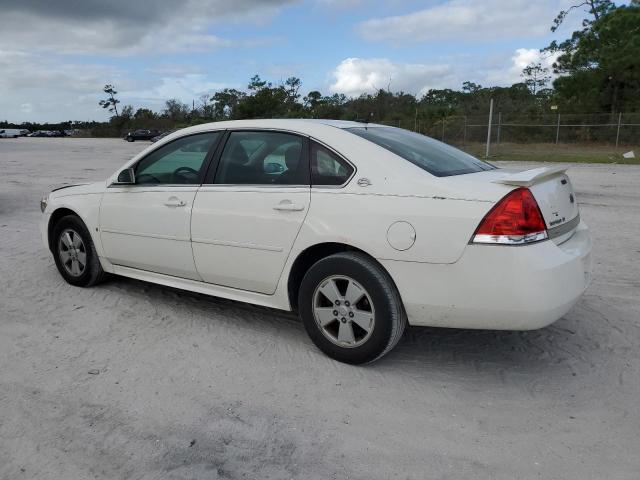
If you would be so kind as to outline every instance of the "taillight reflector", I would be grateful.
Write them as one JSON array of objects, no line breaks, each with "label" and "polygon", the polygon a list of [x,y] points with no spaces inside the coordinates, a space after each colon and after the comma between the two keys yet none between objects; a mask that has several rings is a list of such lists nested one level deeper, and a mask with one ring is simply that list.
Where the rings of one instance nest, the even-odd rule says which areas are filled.
[{"label": "taillight reflector", "polygon": [[548,236],[545,223],[539,207],[529,188],[517,188],[500,200],[484,217],[473,236],[472,243],[519,245],[546,240]]}]

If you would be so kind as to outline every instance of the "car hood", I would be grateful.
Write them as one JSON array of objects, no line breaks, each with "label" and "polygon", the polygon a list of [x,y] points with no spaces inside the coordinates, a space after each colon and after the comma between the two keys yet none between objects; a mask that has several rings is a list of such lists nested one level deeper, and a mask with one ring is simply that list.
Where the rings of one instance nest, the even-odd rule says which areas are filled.
[{"label": "car hood", "polygon": [[104,191],[105,184],[103,180],[101,182],[77,184],[65,185],[52,189],[50,194],[50,198],[54,198],[72,195],[91,194],[100,193]]}]

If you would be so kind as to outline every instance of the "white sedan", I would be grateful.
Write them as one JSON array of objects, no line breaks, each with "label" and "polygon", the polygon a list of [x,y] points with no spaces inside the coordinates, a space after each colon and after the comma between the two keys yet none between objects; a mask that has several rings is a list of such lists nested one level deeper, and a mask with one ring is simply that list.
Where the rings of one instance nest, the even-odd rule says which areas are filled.
[{"label": "white sedan", "polygon": [[64,279],[74,286],[92,286],[109,273],[273,308],[298,312],[311,339],[324,353],[340,361],[357,364],[375,360],[391,350],[403,334],[407,322],[412,325],[465,328],[524,330],[541,328],[561,318],[576,302],[590,282],[590,234],[580,218],[574,191],[562,167],[544,167],[517,173],[500,169],[431,138],[397,128],[352,122],[315,120],[254,120],[210,123],[177,131],[141,152],[105,181],[56,189],[41,201],[43,239]]}]

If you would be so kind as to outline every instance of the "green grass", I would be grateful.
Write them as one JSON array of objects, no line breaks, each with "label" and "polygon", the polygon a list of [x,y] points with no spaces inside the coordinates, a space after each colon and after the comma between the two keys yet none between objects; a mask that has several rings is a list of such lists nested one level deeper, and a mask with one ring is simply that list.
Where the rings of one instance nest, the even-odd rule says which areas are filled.
[{"label": "green grass", "polygon": [[[616,152],[615,147],[602,145],[544,144],[519,144],[503,143],[499,145],[492,145],[489,160],[520,161],[559,162],[595,163],[640,164],[640,146],[620,146]],[[464,146],[457,145],[457,147],[479,158],[485,158],[485,144],[469,144]],[[631,150],[635,151],[636,159],[623,159],[622,154]]]}]

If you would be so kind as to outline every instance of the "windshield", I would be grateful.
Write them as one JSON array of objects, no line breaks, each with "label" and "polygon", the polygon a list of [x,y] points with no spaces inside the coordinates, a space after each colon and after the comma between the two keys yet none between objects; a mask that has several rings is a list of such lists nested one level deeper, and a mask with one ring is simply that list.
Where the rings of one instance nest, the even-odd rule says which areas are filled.
[{"label": "windshield", "polygon": [[440,177],[472,173],[495,169],[495,167],[451,146],[420,134],[393,127],[362,127],[346,128],[345,130],[350,132],[374,143],[405,159],[435,176]]}]

